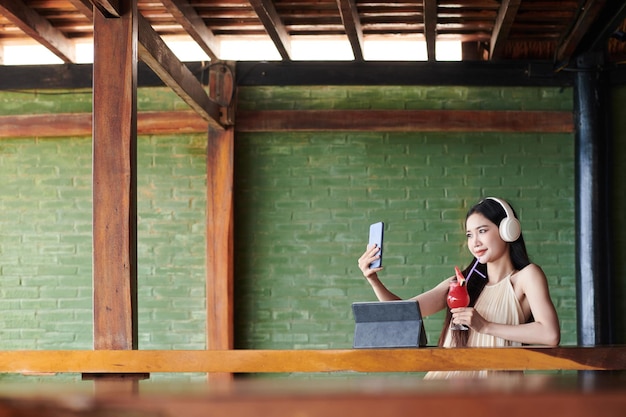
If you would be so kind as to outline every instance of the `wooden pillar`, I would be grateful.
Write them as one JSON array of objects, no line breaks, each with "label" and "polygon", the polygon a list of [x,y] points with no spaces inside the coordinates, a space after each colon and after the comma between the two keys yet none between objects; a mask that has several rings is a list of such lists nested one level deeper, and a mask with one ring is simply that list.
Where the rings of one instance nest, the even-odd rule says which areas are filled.
[{"label": "wooden pillar", "polygon": [[613,229],[610,222],[611,215],[610,188],[611,147],[609,89],[607,76],[602,69],[604,61],[602,52],[589,52],[577,59],[579,70],[576,74],[574,96],[576,132],[576,243],[577,321],[578,344],[584,346],[604,345],[613,343],[613,330],[615,317],[613,313],[613,297],[616,291],[612,291],[614,279],[611,264],[611,244]]},{"label": "wooden pillar", "polygon": [[[233,257],[234,245],[233,180],[234,128],[230,127],[224,130],[209,127],[207,167],[207,231],[206,235],[207,243],[207,345],[208,349],[225,350],[233,349],[234,345],[233,314]],[[231,380],[232,374],[209,374],[209,380]]]},{"label": "wooden pillar", "polygon": [[[233,258],[234,248],[234,220],[233,197],[234,169],[234,126],[222,130],[209,125],[207,153],[207,215],[206,224],[207,254],[206,258],[207,280],[207,349],[229,350],[234,348],[234,317],[233,298],[234,262]],[[232,125],[234,110],[234,66],[218,64],[212,67],[209,76],[210,97],[222,106],[222,121]],[[209,381],[232,381],[232,373],[209,374]]]},{"label": "wooden pillar", "polygon": [[93,127],[93,281],[94,349],[137,349],[137,281],[136,156],[137,114],[136,110],[137,62],[137,0],[119,0],[119,18],[107,18],[99,11],[94,9]]}]

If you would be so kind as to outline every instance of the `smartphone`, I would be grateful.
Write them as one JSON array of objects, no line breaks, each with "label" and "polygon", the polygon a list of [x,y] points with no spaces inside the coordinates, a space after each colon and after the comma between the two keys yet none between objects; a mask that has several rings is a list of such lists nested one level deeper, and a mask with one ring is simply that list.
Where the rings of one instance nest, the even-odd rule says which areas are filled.
[{"label": "smartphone", "polygon": [[382,266],[383,247],[384,222],[378,222],[370,225],[369,234],[369,244],[376,244],[379,249],[378,255],[381,257],[370,264],[370,268],[377,268]]}]

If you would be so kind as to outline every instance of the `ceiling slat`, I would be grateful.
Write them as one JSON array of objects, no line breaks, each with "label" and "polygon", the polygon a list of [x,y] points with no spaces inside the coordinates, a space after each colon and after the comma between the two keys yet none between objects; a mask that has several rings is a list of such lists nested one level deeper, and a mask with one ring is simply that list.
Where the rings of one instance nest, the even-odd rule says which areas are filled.
[{"label": "ceiling slat", "polygon": [[504,50],[504,45],[508,38],[512,26],[517,15],[521,0],[504,0],[501,4],[492,33],[490,45],[489,59],[496,59],[501,58]]},{"label": "ceiling slat", "polygon": [[568,61],[576,50],[579,44],[585,35],[587,31],[595,21],[605,4],[605,0],[587,0],[584,5],[581,6],[580,13],[573,26],[572,30],[563,39],[559,45],[556,55],[556,61],[561,62]]},{"label": "ceiling slat", "polygon": [[120,9],[119,0],[91,0],[92,4],[103,13],[104,16],[111,17],[120,17],[121,13],[120,14]]},{"label": "ceiling slat", "polygon": [[[428,60],[436,61],[435,53],[442,41],[474,42],[487,50],[490,59],[504,60],[551,61],[556,64],[575,65],[574,58],[590,50],[607,50],[607,62],[618,63],[626,56],[626,43],[610,37],[617,27],[626,27],[624,2],[619,0],[537,0],[532,2],[517,0],[407,0],[385,1],[340,0],[135,0],[139,11],[158,34],[168,41],[168,36],[189,38],[213,60],[229,55],[230,51],[219,50],[223,41],[269,37],[283,60],[292,61],[292,41],[304,36],[318,38],[347,36],[356,61],[363,57],[365,39],[394,41],[399,38],[425,40]],[[119,0],[0,0],[0,40],[8,60],[7,47],[34,40],[39,42],[66,62],[73,62],[74,39],[83,41],[93,39],[93,11],[95,6],[109,18],[118,14]],[[311,59],[326,59],[318,56]]]},{"label": "ceiling slat", "polygon": [[164,5],[177,21],[196,42],[205,53],[213,60],[218,60],[219,50],[219,45],[210,29],[205,24],[193,7],[187,0],[161,0]]},{"label": "ceiling slat", "polygon": [[291,41],[288,33],[272,1],[268,0],[250,0],[250,4],[253,8],[264,26],[266,31],[272,40],[279,53],[284,60],[291,60]]},{"label": "ceiling slat", "polygon": [[436,61],[436,48],[437,26],[437,0],[424,0],[424,33],[426,40],[426,44],[428,61]]},{"label": "ceiling slat", "polygon": [[0,12],[30,37],[44,46],[66,63],[70,63],[75,62],[75,51],[74,44],[61,32],[57,29],[48,21],[31,8],[27,7],[22,1],[14,0],[3,0],[0,4]]},{"label": "ceiling slat", "polygon": [[341,15],[346,34],[350,42],[353,52],[355,60],[359,61],[363,61],[363,33],[355,0],[337,0],[337,2]]}]

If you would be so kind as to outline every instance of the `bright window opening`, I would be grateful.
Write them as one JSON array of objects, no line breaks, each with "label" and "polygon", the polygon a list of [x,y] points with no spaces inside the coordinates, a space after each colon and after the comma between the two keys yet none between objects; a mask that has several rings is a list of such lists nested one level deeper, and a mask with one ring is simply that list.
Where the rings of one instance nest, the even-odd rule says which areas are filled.
[{"label": "bright window opening", "polygon": [[[427,61],[426,45],[422,38],[409,37],[365,37],[364,42],[364,60],[369,61]],[[346,37],[293,37],[291,43],[291,54],[294,61],[312,60],[349,61],[355,59],[350,45]],[[280,61],[281,57],[271,40],[266,37],[247,37],[238,39],[218,38],[220,50],[219,54],[221,59],[239,61]],[[2,44],[4,65],[28,65],[61,64],[62,60],[38,43],[7,43]],[[176,37],[164,40],[179,59],[184,62],[209,60],[208,56],[196,43],[185,38]],[[461,61],[461,41],[438,41],[436,45],[436,60],[441,61]],[[93,63],[93,43],[89,40],[77,40],[75,43],[76,63]]]}]

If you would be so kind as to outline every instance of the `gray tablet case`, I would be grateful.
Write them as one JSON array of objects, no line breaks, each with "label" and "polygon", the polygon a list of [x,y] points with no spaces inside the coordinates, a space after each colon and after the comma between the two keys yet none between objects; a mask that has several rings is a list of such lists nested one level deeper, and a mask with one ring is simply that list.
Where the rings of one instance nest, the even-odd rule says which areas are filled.
[{"label": "gray tablet case", "polygon": [[401,301],[373,302],[354,302],[352,306],[355,322],[355,328],[353,348],[415,348],[426,345],[427,341],[418,301]]}]

